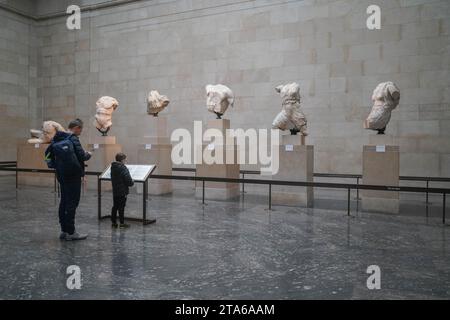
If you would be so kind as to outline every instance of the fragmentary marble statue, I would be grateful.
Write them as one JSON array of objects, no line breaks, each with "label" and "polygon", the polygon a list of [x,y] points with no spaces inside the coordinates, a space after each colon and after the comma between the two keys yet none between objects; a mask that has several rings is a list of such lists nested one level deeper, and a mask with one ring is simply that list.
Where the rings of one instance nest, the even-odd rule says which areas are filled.
[{"label": "fragmentary marble statue", "polygon": [[160,95],[158,91],[154,90],[153,90],[148,94],[147,101],[147,113],[156,117],[158,116],[158,113],[165,109],[169,103],[170,102],[167,96],[163,95]]},{"label": "fragmentary marble statue", "polygon": [[290,130],[291,134],[296,135],[299,131],[303,136],[307,136],[307,121],[305,116],[300,108],[300,102],[301,98],[300,93],[300,88],[299,84],[294,82],[284,85],[278,85],[275,89],[280,95],[282,99],[282,109],[280,113],[276,116],[272,124],[272,129]]},{"label": "fragmentary marble statue", "polygon": [[378,134],[384,134],[386,127],[390,120],[391,116],[391,112],[398,106],[400,99],[400,92],[398,88],[394,83],[389,81],[389,82],[380,83],[374,91],[372,96],[373,106],[371,111],[364,123],[364,128],[378,131]]},{"label": "fragmentary marble statue", "polygon": [[234,95],[231,89],[221,84],[215,85],[207,85],[205,89],[207,94],[207,105],[208,111],[215,113],[217,115],[217,119],[221,119],[221,117],[225,112],[229,106],[233,107],[234,103]]},{"label": "fragmentary marble statue", "polygon": [[54,121],[44,121],[42,126],[42,130],[31,129],[30,132],[32,138],[28,139],[28,143],[35,144],[46,144],[50,143],[57,131],[65,131],[65,129],[58,123]]},{"label": "fragmentary marble statue", "polygon": [[94,124],[97,129],[102,135],[102,136],[106,136],[112,125],[112,114],[117,108],[119,104],[115,98],[108,96],[101,96],[96,103],[96,111],[95,120]]}]

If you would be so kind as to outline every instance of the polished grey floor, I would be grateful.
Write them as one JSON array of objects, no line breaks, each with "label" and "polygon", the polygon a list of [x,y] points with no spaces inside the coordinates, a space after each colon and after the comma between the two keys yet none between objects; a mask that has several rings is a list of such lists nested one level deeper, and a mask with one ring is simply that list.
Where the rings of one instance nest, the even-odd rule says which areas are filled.
[{"label": "polished grey floor", "polygon": [[[97,222],[97,199],[94,192],[84,194],[77,216],[78,231],[90,233],[88,240],[79,242],[66,242],[58,240],[57,199],[51,189],[24,187],[15,191],[12,177],[0,177],[0,299],[380,299],[429,298],[450,299],[450,228],[441,224],[441,205],[439,198],[433,199],[428,218],[424,215],[422,198],[402,200],[402,214],[395,216],[383,214],[357,212],[354,200],[351,218],[346,215],[346,195],[334,192],[332,199],[326,199],[326,193],[318,193],[316,207],[312,209],[275,206],[273,211],[267,211],[267,196],[246,194],[239,202],[217,202],[209,201],[205,207],[193,198],[193,190],[189,188],[177,189],[172,196],[152,197],[148,203],[151,214],[157,218],[157,224],[144,226],[134,222],[129,230],[111,230],[109,220]],[[69,290],[66,286],[66,268],[70,265],[80,266],[82,274],[82,290]],[[367,275],[366,270],[369,265],[378,265],[381,270],[381,290],[369,290],[366,285]],[[128,215],[141,216],[141,196],[131,195],[128,204]],[[103,212],[109,210],[110,196],[105,194]]]}]

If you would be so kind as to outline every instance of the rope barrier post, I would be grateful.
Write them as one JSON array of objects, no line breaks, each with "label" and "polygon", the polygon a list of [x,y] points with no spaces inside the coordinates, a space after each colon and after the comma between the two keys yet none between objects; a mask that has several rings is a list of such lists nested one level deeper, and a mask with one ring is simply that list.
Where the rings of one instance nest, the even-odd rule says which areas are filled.
[{"label": "rope barrier post", "polygon": [[347,196],[348,200],[347,198],[348,202],[347,215],[350,216],[350,196],[351,190],[352,189],[348,188],[348,198]]},{"label": "rope barrier post", "polygon": [[98,219],[101,220],[101,180],[99,176],[97,174],[97,188],[98,206]]}]

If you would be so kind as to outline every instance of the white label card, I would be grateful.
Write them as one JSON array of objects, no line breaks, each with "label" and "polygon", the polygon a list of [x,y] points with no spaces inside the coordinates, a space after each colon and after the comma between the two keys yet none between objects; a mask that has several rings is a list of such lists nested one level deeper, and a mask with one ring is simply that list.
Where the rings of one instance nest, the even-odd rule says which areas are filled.
[{"label": "white label card", "polygon": [[94,144],[93,147],[93,149],[99,149],[99,144]]},{"label": "white label card", "polygon": [[145,144],[145,150],[148,150],[152,149],[152,144]]},{"label": "white label card", "polygon": [[215,145],[213,144],[208,144],[207,149],[210,150],[214,150],[215,149]]},{"label": "white label card", "polygon": [[34,146],[35,148],[39,148],[40,146],[40,144],[35,144]]},{"label": "white label card", "polygon": [[376,148],[376,152],[383,152],[384,154],[385,150],[386,152],[385,145],[377,145]]},{"label": "white label card", "polygon": [[292,152],[294,150],[293,145],[289,144],[290,145],[285,145],[285,151]]}]

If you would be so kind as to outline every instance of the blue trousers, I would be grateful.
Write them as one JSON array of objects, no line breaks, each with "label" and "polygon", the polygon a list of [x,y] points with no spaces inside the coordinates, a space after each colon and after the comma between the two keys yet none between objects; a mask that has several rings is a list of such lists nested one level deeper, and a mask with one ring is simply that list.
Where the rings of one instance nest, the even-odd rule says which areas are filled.
[{"label": "blue trousers", "polygon": [[61,231],[72,235],[75,231],[75,218],[76,210],[79,204],[81,193],[81,178],[74,179],[59,179],[61,194],[59,209],[59,222],[61,227]]}]

